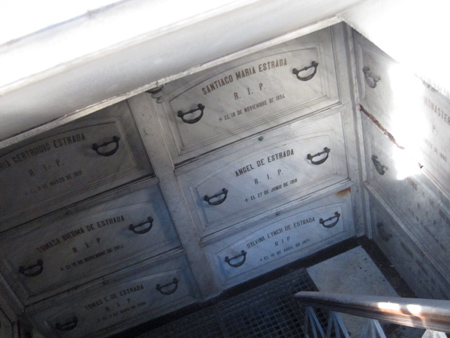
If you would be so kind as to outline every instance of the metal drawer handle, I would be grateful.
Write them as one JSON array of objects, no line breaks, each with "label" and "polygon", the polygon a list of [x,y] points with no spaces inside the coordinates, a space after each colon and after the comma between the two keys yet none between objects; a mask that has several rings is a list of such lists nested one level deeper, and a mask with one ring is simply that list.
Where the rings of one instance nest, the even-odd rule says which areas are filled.
[{"label": "metal drawer handle", "polygon": [[[97,145],[95,142],[92,146],[92,149],[97,152],[98,155],[103,156],[110,156],[116,153],[119,147],[119,143],[120,137],[118,136],[113,136],[112,141],[106,142],[100,145]],[[99,151],[100,148],[108,146],[108,145],[112,143],[114,143],[116,144],[115,148],[109,151],[105,152],[103,152]]]},{"label": "metal drawer handle", "polygon": [[[226,200],[228,191],[226,188],[223,188],[221,192],[216,194],[212,196],[208,196],[206,195],[204,196],[204,200],[210,205],[216,206],[221,204]],[[212,199],[216,198],[220,196],[223,195],[225,196],[221,199],[216,200],[211,202],[211,198]]]},{"label": "metal drawer handle", "polygon": [[[307,158],[312,164],[317,165],[323,164],[328,158],[330,150],[329,148],[325,147],[323,151],[318,153],[314,155],[309,154],[308,153]],[[322,158],[322,159],[317,161],[313,161],[313,158],[319,156],[324,155],[322,154],[326,154],[326,157]]]},{"label": "metal drawer handle", "polygon": [[[190,110],[190,111],[183,113],[182,111],[178,111],[178,112],[177,116],[181,118],[185,123],[192,124],[197,123],[203,116],[205,106],[201,104],[198,104],[198,108]],[[194,113],[194,112],[198,111],[199,109],[201,112],[201,113],[198,117],[189,120],[185,119],[185,115]]]},{"label": "metal drawer handle", "polygon": [[43,270],[43,261],[40,259],[39,259],[36,264],[28,266],[29,267],[20,266],[19,269],[19,273],[20,273],[28,277],[33,277],[37,276],[41,274]]},{"label": "metal drawer handle", "polygon": [[[315,76],[317,69],[318,65],[319,65],[316,61],[312,61],[310,66],[307,66],[299,70],[298,71],[295,67],[292,72],[296,75],[298,79],[302,81],[306,81],[310,80]],[[314,67],[314,71],[313,73],[309,75],[304,77],[300,77],[299,74],[300,72],[305,71]]]},{"label": "metal drawer handle", "polygon": [[[331,228],[333,227],[339,222],[341,214],[340,214],[337,212],[335,212],[334,216],[331,217],[325,220],[324,220],[321,218],[320,217],[319,223],[322,224],[323,227],[327,228]],[[326,223],[331,221],[336,218],[336,221],[335,221],[331,223],[326,224]]]},{"label": "metal drawer handle", "polygon": [[374,165],[377,171],[380,175],[384,175],[388,169],[387,167],[383,165],[378,161],[378,157],[375,155],[374,154],[371,158]]},{"label": "metal drawer handle", "polygon": [[[179,281],[177,278],[173,278],[173,281],[167,284],[161,286],[160,284],[157,284],[156,289],[157,290],[162,294],[165,295],[169,295],[173,294],[177,290]],[[162,290],[172,285],[173,285],[175,286],[173,288],[166,291]]]},{"label": "metal drawer handle", "polygon": [[76,327],[78,323],[78,319],[77,317],[73,317],[73,319],[61,324],[59,322],[55,324],[55,328],[58,330],[63,331],[68,331],[72,330]]},{"label": "metal drawer handle", "polygon": [[367,84],[370,88],[376,88],[377,84],[381,79],[380,76],[375,75],[374,76],[370,70],[370,67],[366,66],[362,68],[364,74],[365,80]]},{"label": "metal drawer handle", "polygon": [[[246,259],[246,256],[247,252],[243,250],[242,249],[241,253],[231,258],[230,259],[227,255],[224,260],[224,261],[232,267],[236,268],[241,266],[245,263]],[[243,257],[243,258],[240,262],[232,264],[231,261],[240,258],[238,257]]]},{"label": "metal drawer handle", "polygon": [[[136,225],[130,224],[129,226],[129,230],[130,230],[137,234],[144,234],[150,231],[153,225],[153,223],[154,219],[152,217],[148,217],[146,222],[142,222],[142,223]],[[138,228],[148,223],[149,223],[149,226],[141,229],[142,230],[136,230],[136,228]]]}]

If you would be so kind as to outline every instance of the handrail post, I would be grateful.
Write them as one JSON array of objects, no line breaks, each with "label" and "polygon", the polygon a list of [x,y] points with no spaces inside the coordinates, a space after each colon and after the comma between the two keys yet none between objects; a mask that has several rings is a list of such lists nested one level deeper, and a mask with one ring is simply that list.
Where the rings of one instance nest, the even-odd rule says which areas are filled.
[{"label": "handrail post", "polygon": [[313,335],[313,338],[319,338],[318,335],[319,332],[321,338],[325,338],[324,332],[315,313],[313,308],[309,306],[308,306],[306,307],[305,308],[305,335],[307,338],[311,338],[308,333],[309,329],[309,325],[311,326],[311,330]]},{"label": "handrail post", "polygon": [[360,335],[360,338],[363,338],[370,337],[374,338],[378,336],[380,338],[386,338],[386,336],[378,320],[370,319],[368,319],[368,320],[365,326],[364,326]]},{"label": "handrail post", "polygon": [[340,338],[340,332],[342,332],[344,336],[344,338],[350,338],[349,334],[348,336],[348,331],[342,319],[339,315],[339,314],[331,310],[328,318],[328,322],[326,338],[330,338],[334,327],[334,331],[337,338]]}]

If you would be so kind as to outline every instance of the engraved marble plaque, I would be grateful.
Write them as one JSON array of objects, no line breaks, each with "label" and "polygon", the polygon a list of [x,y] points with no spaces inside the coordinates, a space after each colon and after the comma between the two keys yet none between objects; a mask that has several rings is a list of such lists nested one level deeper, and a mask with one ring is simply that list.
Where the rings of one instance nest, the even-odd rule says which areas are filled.
[{"label": "engraved marble plaque", "polygon": [[449,281],[442,276],[427,256],[423,252],[423,247],[427,245],[419,240],[421,247],[418,247],[415,239],[410,236],[410,232],[406,232],[395,220],[387,211],[382,209],[380,205],[372,197],[371,202],[373,206],[372,211],[375,230],[375,240],[380,247],[394,265],[396,269],[402,276],[418,297],[427,298],[448,299],[450,287]]},{"label": "engraved marble plaque", "polygon": [[398,149],[387,137],[378,131],[370,121],[364,119],[366,147],[367,182],[369,189],[378,195],[392,207],[397,215],[401,218],[409,232],[422,243],[425,252],[429,253],[441,267],[443,272],[450,277],[450,270],[447,263],[450,258],[450,252],[447,248],[446,244],[450,239],[448,228],[450,224],[450,212],[441,197],[438,196],[427,186],[431,184],[416,163],[412,161],[408,164],[417,166],[416,172],[406,176],[401,175],[401,170],[405,160],[401,155],[405,150]]},{"label": "engraved marble plaque", "polygon": [[59,299],[56,303],[47,303],[48,309],[43,303],[38,308],[31,310],[34,323],[46,333],[46,337],[91,337],[101,335],[105,336],[132,326],[188,304],[195,301],[195,293],[192,287],[192,278],[183,258],[154,268],[142,267],[136,270],[129,269],[128,276],[124,279],[111,278],[89,288]]},{"label": "engraved marble plaque", "polygon": [[87,281],[178,247],[179,243],[174,227],[158,186],[153,185],[101,204],[94,208],[75,213],[57,220],[44,218],[16,232],[3,236],[0,245],[0,251],[4,253],[1,262],[1,272],[25,303],[31,302],[60,290]]},{"label": "engraved marble plaque", "polygon": [[359,80],[359,86],[360,102],[364,109],[375,122],[384,130],[392,136],[399,145],[414,152],[417,147],[417,138],[421,136],[428,125],[423,118],[423,114],[420,108],[424,87],[421,80],[414,75],[409,69],[394,61],[376,46],[357,34],[356,42],[357,72]]},{"label": "engraved marble plaque", "polygon": [[211,233],[253,215],[272,209],[281,203],[310,194],[347,178],[347,171],[345,151],[340,113],[335,114],[318,120],[294,124],[250,140],[242,145],[238,152],[235,148],[228,154],[210,163],[205,163],[180,175],[179,179],[192,210],[197,217],[201,232]]},{"label": "engraved marble plaque", "polygon": [[239,283],[253,276],[267,272],[276,267],[281,266],[350,237],[354,234],[354,229],[349,191],[339,196],[330,196],[294,212],[287,214],[282,214],[270,222],[266,222],[248,231],[233,236],[208,247],[207,251],[211,253],[213,268],[224,284],[230,283],[234,284]]},{"label": "engraved marble plaque", "polygon": [[144,152],[139,140],[134,136],[135,127],[126,102],[122,102],[105,110],[38,136],[0,154],[0,184],[3,192],[0,205],[1,231],[10,227],[57,209],[66,203],[73,202],[121,184],[127,181],[152,172],[146,156],[138,156]]},{"label": "engraved marble plaque", "polygon": [[177,149],[176,162],[198,155],[275,125],[329,106],[338,102],[337,80],[334,59],[333,44],[330,30],[326,29],[307,36],[275,46],[260,52],[212,69],[186,79],[167,84],[164,89],[167,96],[163,105]]},{"label": "engraved marble plaque", "polygon": [[450,142],[450,103],[448,99],[423,82],[413,74],[392,60],[374,45],[358,35],[357,42],[357,50],[358,70],[360,77],[360,93],[361,103],[369,117],[378,124],[379,128],[395,142],[398,147],[405,149],[404,154],[408,153],[423,167],[422,169],[446,195],[450,198],[450,188],[448,184],[450,180],[450,172],[448,168],[450,160],[450,151],[448,150]]},{"label": "engraved marble plaque", "polygon": [[406,210],[409,206],[410,202],[408,199],[410,191],[410,187],[407,178],[415,174],[420,174],[420,168],[418,164],[407,150],[401,149],[379,130],[373,122],[364,116],[362,118],[364,134],[367,175],[366,182],[372,186],[382,195],[384,199],[394,204],[402,210]]},{"label": "engraved marble plaque", "polygon": [[450,164],[450,101],[445,97],[428,86],[424,86],[421,105],[419,107],[423,115],[417,130],[412,133],[418,137],[421,142],[420,150],[422,150],[418,159],[423,164],[423,170],[446,195],[450,199],[450,172],[449,168]]},{"label": "engraved marble plaque", "polygon": [[394,97],[394,85],[391,72],[396,63],[393,60],[377,47],[360,35],[356,33],[356,42],[355,46],[357,66],[356,72],[358,76],[360,100],[363,106],[372,114],[382,121],[382,125],[386,125],[389,115],[398,103]]}]

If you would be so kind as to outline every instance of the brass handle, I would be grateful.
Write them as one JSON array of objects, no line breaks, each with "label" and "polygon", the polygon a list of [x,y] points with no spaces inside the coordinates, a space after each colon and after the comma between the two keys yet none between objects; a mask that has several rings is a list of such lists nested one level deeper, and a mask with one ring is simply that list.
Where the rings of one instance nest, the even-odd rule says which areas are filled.
[{"label": "brass handle", "polygon": [[[173,281],[164,285],[157,284],[156,286],[156,290],[158,290],[161,294],[165,295],[169,295],[173,294],[177,290],[179,281],[177,278],[173,278]],[[167,290],[162,290],[169,287],[172,285],[174,285],[174,287],[173,288],[166,291]]]},{"label": "brass handle", "polygon": [[362,68],[364,74],[365,80],[367,84],[370,88],[376,88],[377,84],[381,79],[380,76],[374,75],[372,73],[370,69],[370,67],[366,66]]},{"label": "brass handle", "polygon": [[[337,212],[335,212],[334,216],[330,217],[329,218],[324,220],[325,219],[320,218],[319,223],[322,224],[323,227],[327,228],[331,228],[333,227],[339,222],[341,214],[340,214]],[[336,221],[332,222],[331,221],[334,219],[336,219]],[[327,223],[330,222],[331,222],[332,223]]]},{"label": "brass handle", "polygon": [[387,167],[383,165],[378,161],[378,157],[375,155],[374,154],[371,158],[373,163],[375,167],[375,168],[380,175],[384,175],[388,169]]},{"label": "brass handle", "polygon": [[[315,75],[317,71],[317,68],[319,64],[315,61],[312,61],[310,66],[307,66],[299,70],[298,71],[295,67],[292,72],[292,73],[296,75],[299,80],[303,81],[307,81],[312,79]],[[315,68],[314,69],[313,73],[309,75],[304,77],[300,77],[299,74],[299,73],[307,70],[311,68]]]},{"label": "brass handle", "polygon": [[[178,111],[178,112],[177,116],[181,118],[185,123],[192,124],[197,123],[203,116],[205,106],[201,104],[198,104],[197,108],[184,113],[182,111]],[[198,117],[191,119],[185,119],[185,115],[191,114],[197,111],[200,110],[201,112],[201,113]]]},{"label": "brass handle", "polygon": [[[247,252],[243,250],[242,249],[241,253],[231,258],[230,259],[227,255],[224,260],[224,261],[232,267],[234,267],[234,268],[242,266],[244,264],[246,260],[246,256]],[[236,263],[232,263],[231,261],[239,258],[242,257],[244,258],[240,261]]]},{"label": "brass handle", "polygon": [[[154,219],[152,217],[148,217],[146,222],[142,222],[142,223],[136,225],[130,224],[129,226],[129,230],[130,230],[137,234],[144,234],[150,231],[153,225],[153,223]],[[149,226],[146,227],[141,229],[142,230],[135,230],[140,227],[141,227],[149,222]]]},{"label": "brass handle", "polygon": [[[206,195],[204,196],[204,200],[210,205],[216,206],[221,204],[225,201],[227,197],[228,191],[226,188],[223,188],[221,192],[216,194],[212,196],[208,196]],[[223,195],[223,198],[211,202],[211,200],[220,196]]]},{"label": "brass handle", "polygon": [[[119,143],[120,137],[118,136],[113,136],[112,141],[106,142],[100,145],[99,145],[96,143],[95,142],[92,146],[92,148],[98,155],[108,157],[106,156],[110,156],[116,153],[119,148]],[[110,150],[111,151],[101,152],[99,149],[107,146],[112,143],[114,143],[116,144],[114,149]]]},{"label": "brass handle", "polygon": [[33,277],[37,276],[41,274],[43,270],[43,261],[40,259],[39,259],[36,264],[28,266],[29,267],[20,266],[19,269],[19,273],[23,274],[25,276],[29,277]]},{"label": "brass handle", "polygon": [[61,324],[59,322],[55,324],[55,328],[58,330],[63,331],[68,331],[72,330],[76,327],[78,323],[78,319],[77,317],[73,317],[72,319],[66,322]]},{"label": "brass handle", "polygon": [[[318,153],[314,155],[309,154],[308,153],[307,158],[312,164],[317,165],[323,164],[328,158],[330,150],[329,148],[325,147],[323,151]],[[326,156],[320,160],[316,161],[313,161],[313,158],[319,156],[324,155],[322,154],[326,154]]]}]

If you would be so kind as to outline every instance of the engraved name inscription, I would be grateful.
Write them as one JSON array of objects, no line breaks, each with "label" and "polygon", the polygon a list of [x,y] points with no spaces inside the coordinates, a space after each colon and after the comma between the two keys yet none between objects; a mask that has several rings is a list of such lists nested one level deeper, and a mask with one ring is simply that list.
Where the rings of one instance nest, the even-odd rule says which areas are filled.
[{"label": "engraved name inscription", "polygon": [[[259,73],[275,68],[287,66],[287,59],[285,58],[283,59],[272,60],[267,62],[261,63],[255,66],[251,66],[235,71],[235,73],[226,75],[219,79],[206,85],[206,86],[202,88],[202,92],[206,95],[217,89],[232,83],[235,79],[238,80],[257,74],[256,68]],[[235,99],[239,99],[239,95],[235,94]]]},{"label": "engraved name inscription", "polygon": [[426,107],[430,110],[435,113],[435,115],[439,117],[446,125],[450,126],[450,116],[445,109],[441,107],[429,98],[425,96],[424,97],[424,103]]},{"label": "engraved name inscription", "polygon": [[144,286],[141,284],[139,284],[119,291],[108,295],[98,299],[85,305],[84,308],[87,310],[92,310],[100,306],[111,302],[119,299],[122,297],[144,290]]},{"label": "engraved name inscription", "polygon": [[[448,211],[443,206],[436,196],[430,192],[420,183],[415,179],[409,176],[406,181],[413,190],[409,195],[411,198],[407,207],[409,214],[420,228],[415,227],[414,230],[423,229],[427,234],[425,238],[429,238],[433,240],[435,245],[439,248],[442,253],[446,253],[447,249],[445,244],[447,241],[445,226],[450,227],[450,219]],[[421,239],[424,235],[422,232]],[[437,234],[441,234],[438,237]]]},{"label": "engraved name inscription", "polygon": [[[45,243],[35,248],[40,254],[51,248],[63,242],[76,237],[82,235],[86,233],[103,227],[121,222],[125,222],[125,218],[123,215],[119,215],[119,216],[101,220],[92,223],[76,229],[71,230],[68,232],[63,234],[59,237],[52,239]],[[73,252],[78,252],[75,248]]]},{"label": "engraved name inscription", "polygon": [[[277,168],[279,169],[269,171],[260,176],[265,178],[261,179],[262,178],[252,178],[254,185],[260,185],[264,187],[263,189],[245,197],[245,202],[249,202],[270,194],[287,187],[298,182],[297,178],[293,178],[289,180],[281,182],[278,184],[271,186],[266,183],[262,182],[271,180],[275,178],[275,181],[279,181],[284,173],[283,169]],[[235,171],[235,176],[239,177],[251,171],[259,168],[264,169],[263,167],[267,164],[269,164],[288,157],[295,156],[294,149],[290,148],[292,149],[283,150],[267,156],[236,170]]]},{"label": "engraved name inscription", "polygon": [[445,147],[443,149],[442,146],[445,142],[444,138],[448,135],[448,128],[450,125],[450,116],[448,112],[448,108],[444,107],[444,103],[441,104],[436,102],[432,97],[437,97],[436,98],[440,103],[443,99],[430,93],[431,97],[424,96],[423,101],[427,114],[427,122],[429,126],[429,129],[423,139],[425,145],[427,150],[425,154],[430,155],[437,160],[440,161],[439,164],[447,165],[449,154]]},{"label": "engraved name inscription", "polygon": [[[274,224],[271,224],[260,229],[244,238],[239,240],[231,247],[224,248],[217,258],[220,259],[220,264],[225,268],[224,273],[229,277],[238,275],[259,267],[262,265],[278,260],[294,253],[298,254],[299,252],[325,241],[334,241],[337,237],[345,232],[344,227],[344,221],[340,220],[335,223],[332,227],[324,227],[321,223],[324,217],[328,217],[337,213],[342,216],[342,211],[341,207],[334,205],[334,207],[329,207],[314,209],[298,215],[294,215]],[[241,253],[244,249],[246,253],[245,260],[242,264],[242,268],[231,265],[223,258],[235,256],[231,253]]]},{"label": "engraved name inscription", "polygon": [[[100,258],[104,258],[116,252],[125,248],[125,244],[117,242],[112,245],[104,241],[100,233],[93,236],[93,231],[97,232],[103,229],[108,229],[108,226],[123,224],[128,224],[124,215],[116,215],[118,216],[96,220],[83,226],[68,230],[57,237],[52,238],[34,248],[38,253],[48,255],[53,255],[53,249],[60,246],[60,253],[62,249],[66,253],[61,256],[60,262],[64,264],[58,268],[61,271],[69,270],[86,264]],[[87,240],[82,238],[88,234]],[[70,252],[74,256],[69,256]]]},{"label": "engraved name inscription", "polygon": [[[231,95],[229,98],[233,101],[244,101],[247,105],[240,105],[240,107],[230,112],[226,112],[218,116],[219,122],[226,122],[244,115],[253,111],[258,110],[276,102],[286,98],[287,93],[281,92],[274,94],[272,88],[268,88],[263,82],[253,81],[245,81],[245,83],[237,85],[234,90],[240,89],[240,91],[225,92],[221,97],[226,97],[226,95]],[[254,64],[250,64],[243,68],[235,70],[228,74],[224,74],[210,82],[207,83],[200,89],[204,95],[209,95],[213,92],[223,88],[231,84],[237,84],[253,76],[258,79],[258,74],[283,67],[288,68],[288,58],[280,58],[273,60],[268,60],[260,61]],[[260,101],[261,95],[267,97]],[[258,98],[252,100],[252,95]],[[255,103],[247,104],[252,101]]]},{"label": "engraved name inscription", "polygon": [[[26,183],[18,193],[24,197],[29,197],[37,194],[51,191],[55,187],[69,183],[82,177],[87,177],[82,168],[73,167],[71,163],[67,163],[67,156],[62,151],[66,152],[71,150],[61,150],[61,148],[88,141],[88,137],[84,132],[62,135],[53,138],[49,138],[46,142],[41,143],[37,142],[5,155],[0,158],[0,175],[13,175],[15,170],[19,170],[29,178],[24,178]],[[66,160],[62,159],[66,156]],[[55,153],[49,156],[53,152]]]},{"label": "engraved name inscription", "polygon": [[90,313],[95,319],[97,324],[103,323],[112,320],[118,319],[118,317],[125,317],[133,314],[137,310],[147,305],[148,303],[145,298],[143,293],[147,291],[144,284],[136,284],[107,294],[92,301],[85,303],[84,310]]},{"label": "engraved name inscription", "polygon": [[267,156],[267,158],[265,159],[258,160],[255,165],[255,167],[251,164],[247,165],[244,167],[235,171],[236,177],[237,177],[246,173],[256,168],[256,167],[260,167],[264,165],[289,156],[294,155],[294,150],[292,149],[287,149],[289,150],[282,151],[272,155]]},{"label": "engraved name inscription", "polygon": [[[11,168],[16,164],[23,162],[55,149],[70,145],[78,142],[85,141],[86,137],[84,133],[79,133],[55,139],[53,139],[49,142],[44,143],[40,144],[34,144],[29,148],[22,149],[19,151],[3,156],[0,160],[0,172],[9,168]],[[53,165],[60,166],[61,164],[59,159],[55,159]],[[32,177],[36,175],[32,169],[30,169],[28,174]],[[44,163],[43,167],[47,170],[47,168]]]},{"label": "engraved name inscription", "polygon": [[[294,222],[291,224],[284,227],[285,228],[281,227],[275,230],[270,231],[264,236],[260,237],[255,240],[246,243],[247,248],[249,249],[266,240],[287,232],[291,230],[299,227],[306,224],[310,223],[315,222],[315,216],[311,217]],[[285,243],[285,241],[288,242],[291,240],[291,236],[287,236],[286,238],[281,239],[281,241],[275,241],[273,245],[278,246]],[[295,243],[296,247],[300,246],[299,243]]]}]

